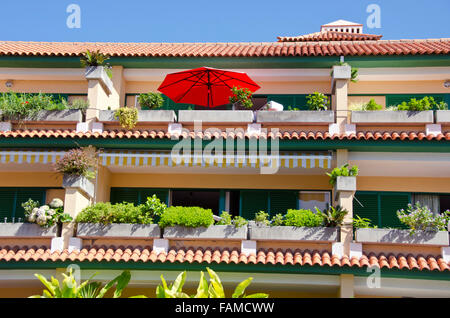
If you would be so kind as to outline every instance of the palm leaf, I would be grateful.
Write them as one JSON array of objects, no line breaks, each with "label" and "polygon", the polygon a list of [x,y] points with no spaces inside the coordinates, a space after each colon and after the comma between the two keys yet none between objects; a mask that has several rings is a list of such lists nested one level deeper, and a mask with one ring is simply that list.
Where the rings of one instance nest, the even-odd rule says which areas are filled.
[{"label": "palm leaf", "polygon": [[238,285],[235,289],[234,294],[233,292],[232,298],[238,298],[242,296],[244,294],[245,290],[250,284],[253,279],[254,278],[250,277],[249,278],[245,280],[238,284]]}]

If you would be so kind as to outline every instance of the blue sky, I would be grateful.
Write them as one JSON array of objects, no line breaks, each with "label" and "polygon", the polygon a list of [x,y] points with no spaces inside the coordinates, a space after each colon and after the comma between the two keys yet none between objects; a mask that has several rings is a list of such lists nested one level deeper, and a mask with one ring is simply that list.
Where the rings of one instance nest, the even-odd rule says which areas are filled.
[{"label": "blue sky", "polygon": [[[277,36],[288,36],[304,34],[319,31],[321,25],[339,19],[343,19],[364,24],[364,33],[382,34],[384,39],[429,38],[450,37],[449,31],[450,0],[368,0],[338,0],[333,1],[315,0],[187,0],[129,0],[125,1],[109,0],[16,0],[1,2],[0,40],[45,41],[152,42],[257,42],[276,41]],[[70,4],[77,4],[81,9],[81,28],[67,28],[66,21],[69,15],[66,10]],[[380,7],[381,28],[368,28],[366,21],[370,13],[365,12],[369,4],[376,4]]]}]

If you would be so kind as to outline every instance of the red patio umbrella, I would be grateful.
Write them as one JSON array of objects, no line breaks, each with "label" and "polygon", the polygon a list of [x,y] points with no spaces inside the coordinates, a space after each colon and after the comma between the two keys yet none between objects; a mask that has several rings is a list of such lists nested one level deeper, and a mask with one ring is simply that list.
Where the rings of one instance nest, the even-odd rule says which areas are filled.
[{"label": "red patio umbrella", "polygon": [[157,90],[161,92],[177,103],[184,103],[210,107],[210,108],[229,103],[229,98],[232,94],[231,89],[233,87],[247,88],[251,91],[254,92],[260,88],[246,73],[230,71],[206,67],[200,68],[168,74]]}]

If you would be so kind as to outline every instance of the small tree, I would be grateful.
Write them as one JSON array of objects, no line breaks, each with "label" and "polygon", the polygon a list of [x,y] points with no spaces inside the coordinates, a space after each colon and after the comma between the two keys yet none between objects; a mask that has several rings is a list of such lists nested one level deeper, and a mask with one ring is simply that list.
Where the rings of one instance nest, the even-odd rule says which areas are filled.
[{"label": "small tree", "polygon": [[144,93],[139,95],[138,100],[139,105],[144,109],[157,109],[162,107],[164,103],[164,100],[161,93],[156,93],[150,92],[152,93]]},{"label": "small tree", "polygon": [[232,94],[229,98],[230,103],[234,104],[233,105],[233,106],[237,103],[238,103],[243,107],[248,109],[253,107],[252,97],[253,93],[247,88],[243,88],[233,87],[231,90]]}]

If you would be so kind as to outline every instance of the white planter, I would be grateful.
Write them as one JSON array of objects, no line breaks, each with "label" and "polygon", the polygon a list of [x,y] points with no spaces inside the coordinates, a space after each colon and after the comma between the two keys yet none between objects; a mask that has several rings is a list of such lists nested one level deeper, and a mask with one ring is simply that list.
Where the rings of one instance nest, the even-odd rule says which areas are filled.
[{"label": "white planter", "polygon": [[352,177],[338,176],[336,180],[335,189],[336,192],[349,191],[351,192],[356,191],[356,177]]},{"label": "white planter", "polygon": [[43,228],[36,224],[32,223],[0,223],[0,237],[3,238],[52,238],[57,236],[57,227],[56,225],[52,227],[48,228]]},{"label": "white planter", "polygon": [[304,227],[282,226],[249,226],[249,239],[252,240],[279,241],[303,241],[326,242],[335,242],[339,240],[340,228],[322,227]]},{"label": "white planter", "polygon": [[[63,110],[43,110],[36,113],[36,115],[30,118],[23,119],[22,121],[27,122],[48,122],[59,123],[57,122],[64,123],[71,122],[75,123],[82,122],[83,116],[82,118],[82,113],[80,110],[72,109],[67,109]],[[19,121],[19,118],[5,118],[5,120],[15,121]]]},{"label": "white planter", "polygon": [[237,123],[248,124],[253,122],[253,111],[249,110],[180,110],[178,113],[178,123],[194,123],[195,121],[199,121],[205,123]]},{"label": "white planter", "polygon": [[233,225],[212,225],[208,228],[202,227],[194,228],[178,226],[164,228],[163,235],[164,238],[193,239],[207,239],[216,240],[214,239],[223,240],[243,240],[247,239],[247,226],[237,228]]},{"label": "white planter", "polygon": [[161,236],[161,230],[157,224],[107,224],[107,225],[95,223],[79,223],[77,226],[77,237],[82,239],[115,238],[149,239],[159,239]]},{"label": "white planter", "polygon": [[62,187],[65,188],[75,188],[81,190],[86,193],[86,194],[92,198],[94,197],[95,191],[95,186],[90,180],[83,176],[64,175],[63,178],[63,182]]},{"label": "white planter", "polygon": [[85,70],[85,78],[88,80],[98,80],[107,94],[109,95],[114,89],[113,84],[111,80],[108,76],[103,66],[87,66]]},{"label": "white planter", "polygon": [[335,116],[333,111],[271,111],[258,111],[256,114],[256,122],[259,123],[271,124],[269,123],[278,124],[307,124],[311,125],[316,124],[320,125],[327,124],[327,125],[335,122]]},{"label": "white planter", "polygon": [[362,228],[356,230],[356,242],[363,243],[406,244],[421,245],[444,246],[449,246],[449,235],[448,231],[432,232],[417,231],[414,235],[410,235],[410,230],[388,229],[382,229]]},{"label": "white planter", "polygon": [[439,124],[446,124],[444,125],[450,124],[450,110],[436,110],[435,115],[436,123]]},{"label": "white planter", "polygon": [[378,111],[352,111],[351,118],[351,122],[357,124],[370,124],[381,123],[404,124],[430,124],[434,122],[434,118],[433,111],[419,111],[415,112],[411,111],[385,111],[382,110]]}]

